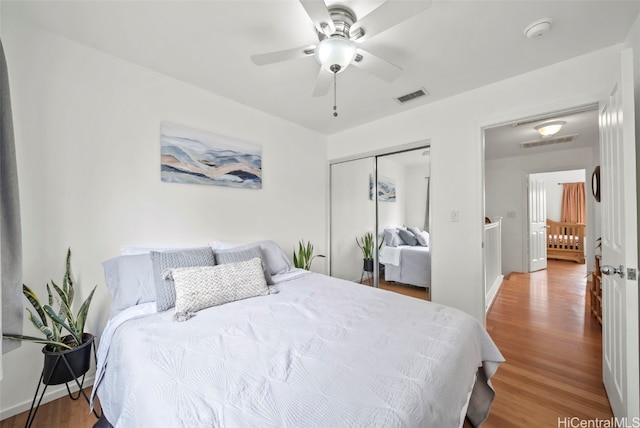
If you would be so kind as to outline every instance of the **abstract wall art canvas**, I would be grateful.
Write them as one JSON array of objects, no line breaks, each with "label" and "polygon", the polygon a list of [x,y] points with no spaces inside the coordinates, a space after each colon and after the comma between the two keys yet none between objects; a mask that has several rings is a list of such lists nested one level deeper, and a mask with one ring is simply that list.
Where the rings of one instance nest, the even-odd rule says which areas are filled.
[{"label": "abstract wall art canvas", "polygon": [[199,184],[244,188],[258,189],[262,188],[262,149],[260,145],[221,135],[193,129],[163,121],[161,125],[161,179],[165,182]]},{"label": "abstract wall art canvas", "polygon": [[[396,202],[396,184],[394,179],[386,177],[378,176],[377,197],[378,201],[391,202]],[[374,179],[372,174],[370,174],[370,181],[369,185],[370,193],[370,199],[373,200],[374,191]]]}]

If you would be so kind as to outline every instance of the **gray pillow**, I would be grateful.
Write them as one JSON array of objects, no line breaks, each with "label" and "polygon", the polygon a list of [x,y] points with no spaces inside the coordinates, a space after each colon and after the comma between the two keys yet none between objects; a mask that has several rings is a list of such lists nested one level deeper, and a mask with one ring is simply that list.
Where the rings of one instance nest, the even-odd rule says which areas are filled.
[{"label": "gray pillow", "polygon": [[263,259],[267,266],[268,270],[271,275],[275,275],[285,273],[293,269],[292,263],[276,242],[269,240],[264,240],[240,246],[232,247],[237,250],[258,247],[262,249],[264,258]]},{"label": "gray pillow", "polygon": [[156,300],[153,270],[152,262],[149,254],[129,255],[119,256],[104,262],[103,266],[106,284],[111,295],[112,301],[109,318],[111,319],[121,311],[131,306],[143,303],[152,302]]},{"label": "gray pillow", "polygon": [[274,285],[272,278],[264,259],[263,251],[259,245],[251,248],[243,249],[234,248],[226,250],[219,250],[215,251],[215,260],[217,265],[224,264],[242,262],[250,260],[254,258],[259,258],[262,262],[265,279],[268,285]]},{"label": "gray pillow", "polygon": [[421,230],[417,227],[407,227],[407,231],[408,230],[413,233],[416,237],[416,239]]},{"label": "gray pillow", "polygon": [[215,266],[214,254],[210,247],[203,247],[201,248],[187,249],[175,251],[166,251],[161,252],[153,251],[150,253],[153,266],[153,271],[156,294],[156,303],[158,312],[167,310],[175,306],[175,286],[172,278],[165,279],[163,273],[166,269],[205,266]]},{"label": "gray pillow", "polygon": [[400,229],[398,232],[401,238],[404,242],[407,245],[411,246],[415,246],[419,243],[418,242],[414,234],[411,232],[407,230]]},{"label": "gray pillow", "polygon": [[384,232],[384,244],[390,247],[396,247],[400,245],[403,245],[403,242],[399,234],[397,229],[385,229]]}]

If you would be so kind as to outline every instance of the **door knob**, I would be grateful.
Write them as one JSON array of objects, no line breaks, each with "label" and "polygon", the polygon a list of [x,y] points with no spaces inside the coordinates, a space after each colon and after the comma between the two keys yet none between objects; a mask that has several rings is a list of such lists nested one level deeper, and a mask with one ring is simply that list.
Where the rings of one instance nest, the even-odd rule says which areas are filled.
[{"label": "door knob", "polygon": [[601,273],[605,275],[612,275],[616,274],[620,276],[621,278],[624,277],[624,268],[621,264],[619,268],[614,267],[610,265],[604,265],[600,267],[600,269]]}]

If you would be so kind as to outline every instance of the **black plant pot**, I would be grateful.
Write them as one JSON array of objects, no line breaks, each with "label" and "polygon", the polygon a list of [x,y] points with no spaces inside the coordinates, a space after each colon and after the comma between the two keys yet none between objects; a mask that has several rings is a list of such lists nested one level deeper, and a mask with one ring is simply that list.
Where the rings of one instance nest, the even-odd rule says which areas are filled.
[{"label": "black plant pot", "polygon": [[374,263],[373,259],[363,259],[363,270],[366,272],[373,272],[374,268]]},{"label": "black plant pot", "polygon": [[44,362],[43,383],[47,385],[55,385],[69,382],[85,374],[90,368],[92,344],[95,338],[92,334],[83,333],[83,343],[79,346],[69,350],[59,351],[50,351],[46,345],[42,351],[44,354]]}]

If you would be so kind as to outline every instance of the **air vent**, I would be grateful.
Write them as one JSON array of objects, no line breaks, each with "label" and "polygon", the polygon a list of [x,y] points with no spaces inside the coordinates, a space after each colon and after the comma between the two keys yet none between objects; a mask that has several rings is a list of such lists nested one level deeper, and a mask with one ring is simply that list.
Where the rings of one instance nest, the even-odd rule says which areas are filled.
[{"label": "air vent", "polygon": [[401,104],[405,103],[412,100],[428,95],[429,95],[428,91],[427,91],[423,88],[420,89],[414,92],[395,98],[395,100]]},{"label": "air vent", "polygon": [[579,134],[573,134],[569,135],[555,138],[548,138],[531,141],[525,142],[520,143],[521,148],[525,149],[544,146],[559,144],[563,144],[573,142]]}]

